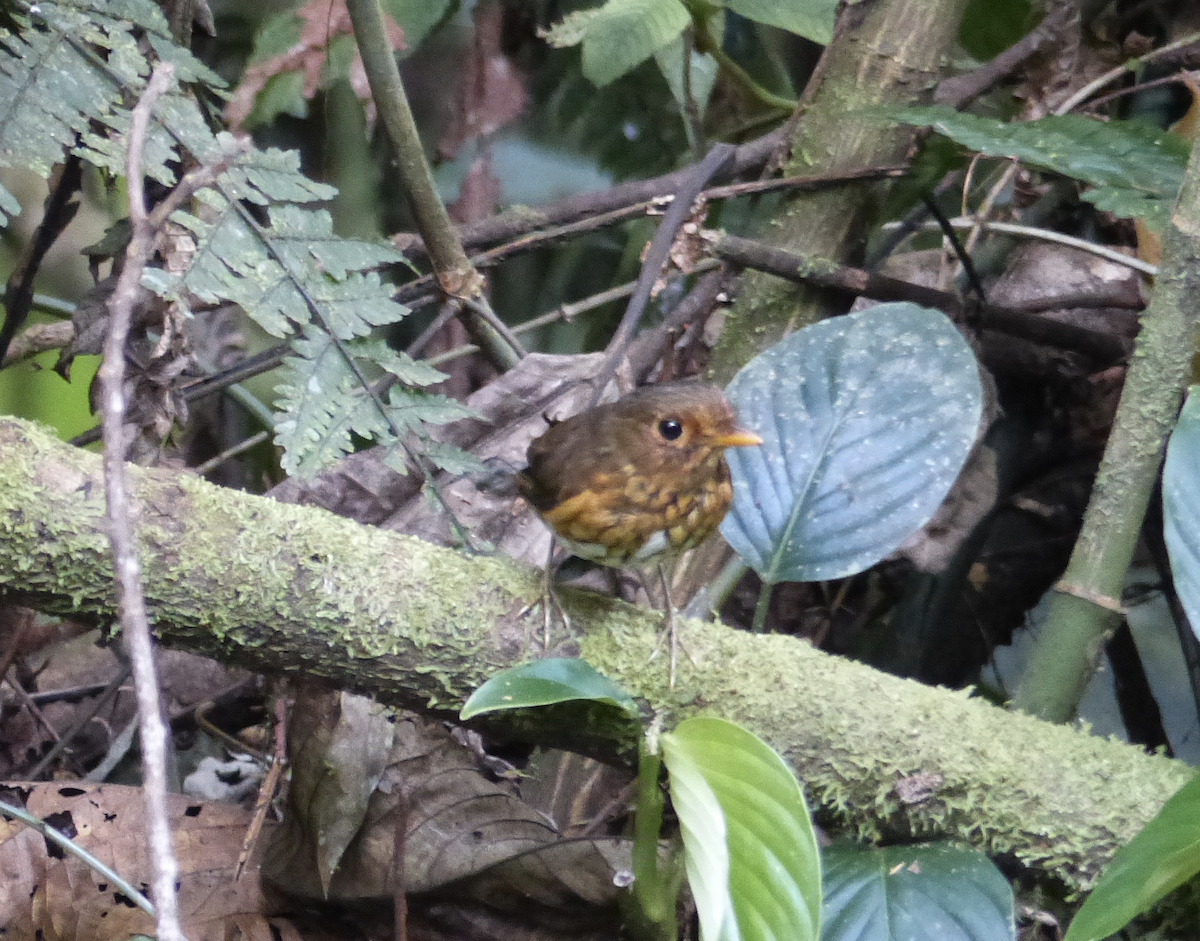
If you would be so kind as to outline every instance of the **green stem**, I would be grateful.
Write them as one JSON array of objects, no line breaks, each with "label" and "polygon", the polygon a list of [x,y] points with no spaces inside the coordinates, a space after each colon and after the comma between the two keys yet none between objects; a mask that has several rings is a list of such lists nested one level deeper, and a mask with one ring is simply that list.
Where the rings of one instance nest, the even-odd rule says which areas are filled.
[{"label": "green stem", "polygon": [[1050,604],[1046,624],[1035,642],[1026,671],[1013,701],[1013,707],[1051,721],[1070,721],[1096,666],[1105,640],[1118,624],[1121,592],[1161,463],[1166,441],[1175,423],[1195,351],[1200,312],[1193,301],[1200,290],[1200,146],[1195,145],[1182,189],[1164,238],[1163,258],[1151,303],[1145,314],[1114,422],[1079,537],[1067,569]]},{"label": "green stem", "polygon": [[752,633],[764,633],[766,626],[766,622],[769,611],[770,603],[773,592],[773,584],[764,581],[762,585],[758,599],[752,624]]},{"label": "green stem", "polygon": [[[434,183],[388,37],[385,17],[378,0],[347,0],[347,9],[376,107],[392,147],[401,189],[405,193],[443,291],[453,297],[474,299],[482,295],[483,279],[468,259]],[[516,365],[520,356],[491,325],[478,316],[468,315],[463,320],[473,339],[498,369],[506,371]]]},{"label": "green stem", "polygon": [[632,856],[634,878],[633,895],[645,920],[648,933],[661,938],[675,938],[675,895],[659,861],[659,841],[661,833],[665,800],[659,781],[662,768],[661,755],[654,751],[646,736],[640,747],[637,784],[638,792],[634,826],[635,835]]},{"label": "green stem", "polygon": [[748,95],[768,107],[790,113],[795,110],[798,102],[772,92],[761,85],[727,54],[708,28],[707,18],[694,17],[696,36],[696,46],[698,51],[710,53],[717,62],[720,68]]}]

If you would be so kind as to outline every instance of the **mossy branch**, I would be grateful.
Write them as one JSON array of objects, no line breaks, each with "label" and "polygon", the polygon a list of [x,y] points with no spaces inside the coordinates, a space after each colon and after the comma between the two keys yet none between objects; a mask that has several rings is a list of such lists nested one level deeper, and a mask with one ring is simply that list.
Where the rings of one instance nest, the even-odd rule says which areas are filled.
[{"label": "mossy branch", "polygon": [[[750,634],[686,619],[680,627],[693,663],[682,657],[675,696],[669,700],[665,662],[651,657],[662,621],[659,614],[586,593],[562,593],[579,637],[555,636],[561,653],[577,651],[648,704],[671,705],[672,721],[703,710],[743,723],[777,748],[798,771],[814,799],[861,834],[948,836],[1013,856],[1076,889],[1090,886],[1117,846],[1134,834],[1193,772],[1181,763],[996,708],[981,700],[885,675],[860,664],[825,655],[794,638]],[[478,683],[534,647],[540,616],[523,610],[541,592],[538,572],[503,557],[471,557],[325,513],[212,486],[189,475],[130,467],[130,487],[139,531],[148,611],[163,642],[259,670],[303,674],[450,718]],[[69,448],[36,424],[0,418],[0,591],[47,611],[112,619],[114,600],[99,456]],[[603,713],[544,710],[505,731],[613,754],[636,747],[636,731]]]}]

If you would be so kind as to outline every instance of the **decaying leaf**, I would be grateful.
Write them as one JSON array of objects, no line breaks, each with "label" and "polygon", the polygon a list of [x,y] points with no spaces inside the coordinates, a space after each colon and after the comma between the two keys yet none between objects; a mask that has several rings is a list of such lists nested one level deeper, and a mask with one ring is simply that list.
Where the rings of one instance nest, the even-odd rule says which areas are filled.
[{"label": "decaying leaf", "polygon": [[[0,817],[0,933],[12,938],[40,938],[46,941],[116,941],[138,933],[154,934],[154,922],[91,867],[56,847],[50,850],[44,837],[23,824]],[[233,872],[250,812],[237,805],[200,801],[168,794],[168,806],[180,870],[179,907],[188,941],[223,941],[240,931],[245,938],[300,937],[285,922],[271,919],[273,908],[261,891],[256,858],[240,881],[234,883]],[[145,829],[144,796],[136,787],[71,783],[34,784],[6,792],[7,799],[24,796],[26,810],[54,825],[145,893],[153,877]]]},{"label": "decaying leaf", "polygon": [[[264,873],[268,883],[301,898],[357,902],[390,899],[395,889],[393,858],[398,827],[404,826],[404,887],[409,894],[432,894],[453,884],[456,898],[466,898],[499,912],[512,911],[535,921],[578,918],[590,925],[612,915],[618,893],[613,874],[628,867],[628,847],[619,840],[563,840],[548,817],[521,801],[513,782],[494,780],[471,750],[458,743],[444,726],[405,712],[385,712],[353,705],[348,694],[331,694],[313,698],[311,708],[328,710],[324,718],[302,720],[306,726],[323,730],[318,734],[292,735],[293,782],[287,817],[266,855]],[[378,741],[391,736],[391,748],[381,755],[386,764],[364,810],[358,798],[348,800],[344,820],[338,820],[337,788],[326,783],[331,775],[344,778],[375,777],[375,771],[348,764],[343,774],[337,768],[337,752],[367,750],[344,739]],[[335,860],[325,848],[327,843],[346,844]],[[343,724],[339,714],[351,714],[356,718]],[[344,837],[353,827],[356,831],[347,843]]]}]

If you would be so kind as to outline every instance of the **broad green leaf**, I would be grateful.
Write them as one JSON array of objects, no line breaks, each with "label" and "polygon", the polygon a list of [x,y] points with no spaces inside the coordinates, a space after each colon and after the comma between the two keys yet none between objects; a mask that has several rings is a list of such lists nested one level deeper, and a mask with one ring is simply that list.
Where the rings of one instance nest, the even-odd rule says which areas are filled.
[{"label": "broad green leaf", "polygon": [[1200,395],[1198,386],[1192,386],[1169,443],[1162,481],[1165,541],[1168,549],[1175,586],[1193,631],[1200,634]]},{"label": "broad green leaf", "polygon": [[1034,121],[1009,123],[956,112],[948,107],[927,107],[888,112],[888,116],[905,124],[928,126],[974,151],[992,156],[1008,157],[1076,179],[1095,187],[1084,194],[1084,198],[1119,216],[1141,218],[1159,228],[1165,223],[1181,184],[1190,146],[1179,138],[1136,121],[1105,122],[1077,115],[1050,116]]},{"label": "broad green leaf", "polygon": [[1119,850],[1094,889],[1070,925],[1065,941],[1097,941],[1117,932],[1136,916],[1152,907],[1156,902],[1200,872],[1200,775],[1182,787],[1128,844]]},{"label": "broad green leaf", "polygon": [[825,892],[822,941],[993,941],[1012,941],[1015,937],[1013,894],[1008,882],[987,856],[973,849],[946,844],[895,846],[876,849],[843,842],[823,849]]},{"label": "broad green leaf", "polygon": [[680,821],[688,880],[697,905],[703,941],[723,939],[813,941],[819,936],[821,873],[816,838],[800,786],[784,759],[753,734],[726,720],[699,716],[682,722],[675,731],[662,737],[663,760],[668,770],[672,803]]},{"label": "broad green leaf", "polygon": [[626,73],[677,38],[690,22],[690,15],[680,0],[608,0],[601,7],[572,14],[550,29],[544,36],[552,45],[563,47],[582,43],[582,72],[596,86],[604,86]]},{"label": "broad green leaf", "polygon": [[640,715],[636,702],[622,689],[582,659],[549,658],[536,661],[505,671],[490,679],[472,694],[462,708],[460,718],[464,720],[489,712],[548,705],[571,701],[583,700],[612,704],[636,718]]},{"label": "broad green leaf", "polygon": [[861,313],[827,320],[794,333],[750,362],[735,378],[727,391],[743,425],[763,437],[762,447],[733,449],[726,455],[734,478],[735,502],[720,529],[734,550],[768,582],[826,580],[860,572],[891,553],[930,519],[957,478],[975,440],[982,409],[982,389],[975,357],[958,331],[943,314],[907,303],[882,304]]},{"label": "broad green leaf", "polygon": [[[685,60],[684,56],[685,44],[682,37],[677,38],[654,54],[656,62],[671,91],[672,96],[679,106],[680,112],[686,118],[689,91],[699,117],[704,117],[716,80],[718,67],[715,59],[710,54],[691,51],[686,65],[690,70],[686,83],[684,76]],[[691,125],[685,118],[685,127],[690,131]]]},{"label": "broad green leaf", "polygon": [[786,30],[823,45],[828,44],[832,38],[838,0],[726,0],[725,5],[731,10],[748,19]]}]

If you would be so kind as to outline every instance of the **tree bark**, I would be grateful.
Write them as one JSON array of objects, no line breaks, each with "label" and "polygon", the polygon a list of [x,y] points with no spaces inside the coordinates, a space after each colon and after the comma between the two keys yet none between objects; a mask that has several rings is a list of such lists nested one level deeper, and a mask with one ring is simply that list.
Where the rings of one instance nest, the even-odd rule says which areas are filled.
[{"label": "tree bark", "polygon": [[[981,700],[885,675],[859,664],[826,655],[789,636],[759,636],[687,619],[679,626],[690,658],[682,656],[675,695],[668,692],[666,662],[653,658],[661,615],[584,592],[562,592],[578,636],[557,635],[558,654],[578,653],[644,703],[670,712],[672,722],[703,711],[738,721],[771,743],[795,768],[815,801],[861,836],[946,836],[1009,855],[1077,890],[1090,886],[1117,846],[1130,838],[1193,773],[1181,763],[993,707]],[[326,513],[220,488],[175,472],[129,468],[148,609],[162,642],[260,670],[309,676],[450,719],[478,683],[532,651],[542,620],[524,608],[539,597],[539,573],[503,557],[467,556],[399,534],[373,529]],[[38,425],[0,418],[0,588],[7,597],[52,612],[112,619],[114,600],[99,455],[71,449]],[[503,732],[531,739],[565,742],[611,756],[636,744],[636,731],[600,707],[548,709],[506,719]]]},{"label": "tree bark", "polygon": [[[880,118],[879,109],[915,103],[930,96],[945,62],[957,42],[959,24],[968,0],[866,0],[842,5],[837,28],[800,107],[784,173],[790,175],[905,163],[917,131]],[[740,296],[729,314],[710,363],[710,377],[723,386],[753,356],[796,329],[844,310],[845,298],[818,288],[792,285],[770,275],[747,274]],[[868,224],[879,209],[885,183],[871,183],[821,192],[794,194],[760,236],[772,246],[846,263],[856,263]]]}]

